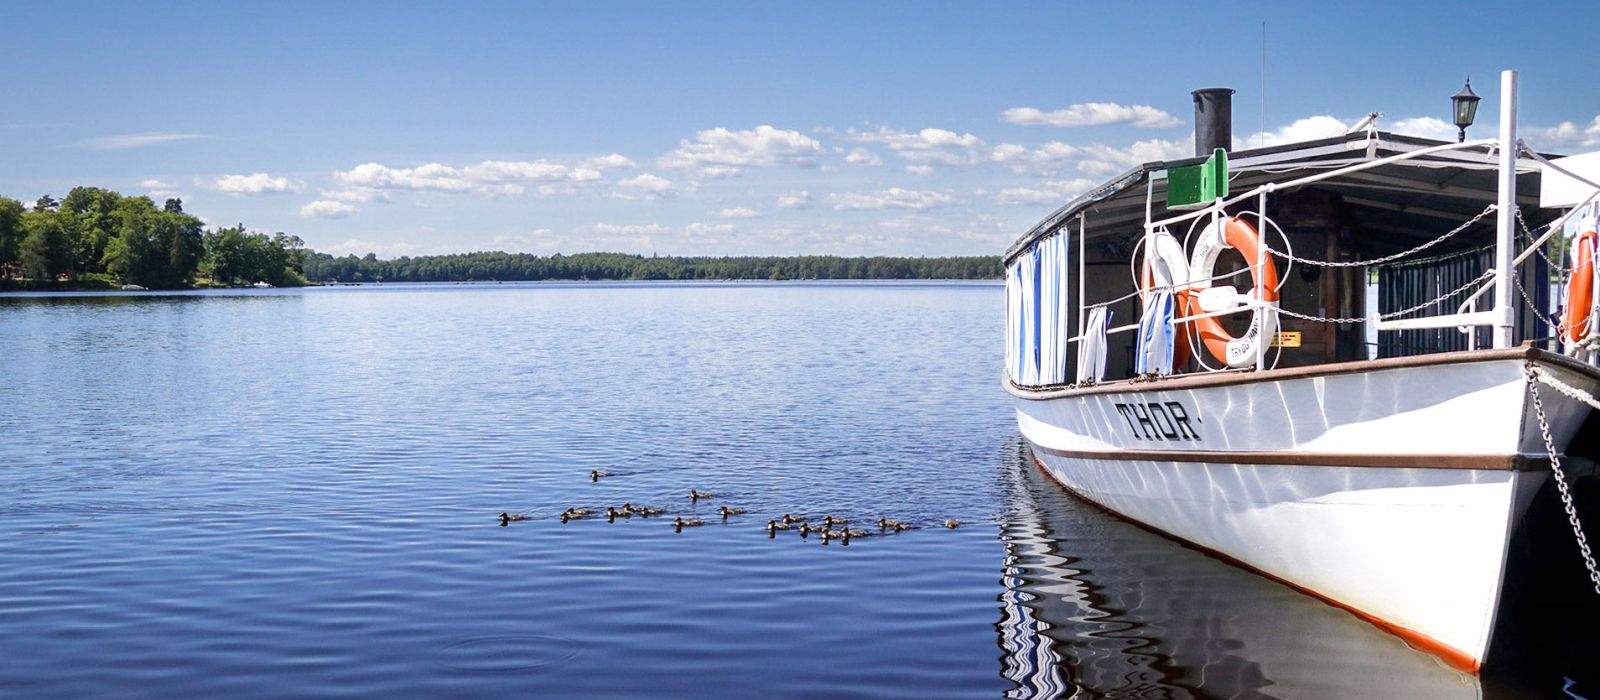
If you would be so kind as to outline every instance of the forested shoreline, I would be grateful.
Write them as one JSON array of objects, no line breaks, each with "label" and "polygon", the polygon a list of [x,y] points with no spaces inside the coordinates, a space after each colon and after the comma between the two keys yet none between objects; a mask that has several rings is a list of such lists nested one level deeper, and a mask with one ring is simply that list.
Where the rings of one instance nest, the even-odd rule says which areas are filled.
[{"label": "forested shoreline", "polygon": [[313,283],[586,280],[831,279],[993,279],[1003,275],[999,256],[933,257],[746,256],[650,256],[602,252],[544,256],[524,253],[486,252],[379,259],[373,254],[337,257],[308,249],[297,235],[251,231],[243,225],[206,229],[202,220],[184,212],[181,199],[167,199],[160,208],[147,196],[125,196],[103,188],[77,187],[59,201],[46,194],[26,208],[18,201],[0,196],[0,289],[94,289],[133,285],[153,289],[244,286],[263,282],[275,286],[297,286]]}]

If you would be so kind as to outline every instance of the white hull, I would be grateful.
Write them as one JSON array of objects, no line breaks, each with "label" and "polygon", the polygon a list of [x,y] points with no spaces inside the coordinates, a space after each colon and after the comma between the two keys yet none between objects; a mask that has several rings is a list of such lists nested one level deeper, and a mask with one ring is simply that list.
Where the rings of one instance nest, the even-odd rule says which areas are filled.
[{"label": "white hull", "polygon": [[[1549,473],[1541,468],[1544,447],[1526,407],[1525,357],[1501,351],[1474,355],[1482,359],[1321,374],[1295,370],[1050,392],[1017,391],[1019,428],[1048,474],[1079,495],[1140,523],[1220,554],[1349,609],[1470,671],[1483,664],[1492,638],[1508,542],[1518,518]],[[1548,390],[1542,393],[1558,446],[1564,448],[1580,425],[1588,408]],[[1600,382],[1583,369],[1545,364],[1563,380],[1593,391]]]}]

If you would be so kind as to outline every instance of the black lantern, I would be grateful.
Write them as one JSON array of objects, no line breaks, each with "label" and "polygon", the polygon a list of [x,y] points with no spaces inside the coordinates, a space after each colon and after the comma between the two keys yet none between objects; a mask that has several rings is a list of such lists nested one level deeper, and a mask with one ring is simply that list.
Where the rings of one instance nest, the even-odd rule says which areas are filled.
[{"label": "black lantern", "polygon": [[1454,120],[1454,125],[1459,128],[1458,142],[1465,142],[1465,129],[1473,124],[1478,104],[1481,98],[1473,92],[1470,86],[1470,78],[1461,91],[1452,97]]}]

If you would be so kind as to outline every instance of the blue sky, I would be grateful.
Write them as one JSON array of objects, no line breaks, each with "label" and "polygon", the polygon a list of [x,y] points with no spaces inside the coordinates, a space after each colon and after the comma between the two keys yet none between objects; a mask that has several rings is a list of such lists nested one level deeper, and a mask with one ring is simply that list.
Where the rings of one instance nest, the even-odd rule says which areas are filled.
[{"label": "blue sky", "polygon": [[[210,224],[296,233],[318,250],[383,256],[497,249],[540,253],[606,251],[671,254],[991,255],[1071,195],[1141,161],[1192,153],[1190,89],[1235,87],[1235,134],[1241,145],[1329,135],[1377,110],[1381,128],[1444,137],[1450,97],[1469,74],[1484,101],[1474,136],[1493,134],[1500,69],[1520,70],[1522,135],[1540,148],[1571,153],[1600,149],[1600,91],[1590,47],[1600,5],[1590,2],[1490,6],[1471,3],[605,3],[282,3],[138,5],[35,3],[8,6],[0,57],[12,78],[0,125],[0,194],[26,201],[89,184],[160,198],[176,195]],[[1263,21],[1267,68],[1262,91]]]}]

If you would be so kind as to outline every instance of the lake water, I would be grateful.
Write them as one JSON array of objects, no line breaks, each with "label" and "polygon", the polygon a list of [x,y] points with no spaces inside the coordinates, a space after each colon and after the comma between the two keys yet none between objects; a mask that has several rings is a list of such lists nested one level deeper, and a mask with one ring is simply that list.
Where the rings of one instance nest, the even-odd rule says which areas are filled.
[{"label": "lake water", "polygon": [[[335,695],[573,697],[1022,697],[1062,694],[1156,697],[1469,697],[1594,692],[1591,662],[1561,656],[1525,676],[1480,680],[1454,671],[1348,614],[1145,531],[1067,496],[1030,466],[1000,380],[1003,288],[990,283],[400,285],[396,286],[138,295],[0,296],[0,697],[298,697]],[[874,536],[829,543],[763,525],[784,512],[847,517]],[[599,510],[626,502],[663,508],[660,518],[559,520],[567,506]],[[918,529],[878,537],[878,516],[910,520]],[[675,532],[675,514],[707,523]],[[501,511],[530,516],[502,528]],[[694,504],[691,488],[718,494]],[[723,520],[720,505],[748,510]]]}]

